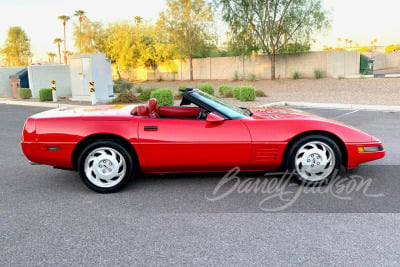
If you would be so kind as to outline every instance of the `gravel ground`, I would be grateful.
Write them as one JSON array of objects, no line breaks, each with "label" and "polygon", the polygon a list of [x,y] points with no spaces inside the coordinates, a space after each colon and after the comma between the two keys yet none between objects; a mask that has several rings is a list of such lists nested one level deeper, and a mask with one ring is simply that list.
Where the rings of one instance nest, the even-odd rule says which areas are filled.
[{"label": "gravel ground", "polygon": [[190,82],[191,81],[157,82],[146,82],[135,85],[137,86],[148,87],[155,86],[159,88],[167,88],[176,89],[180,85],[184,85],[188,87],[194,87],[200,83],[209,83],[213,85],[216,90],[221,84],[229,84],[233,86],[246,85],[251,85],[258,89],[262,90],[267,94],[268,98],[261,98],[254,104],[265,103],[263,104],[284,101],[296,101],[325,103],[358,104],[385,105],[400,105],[400,79],[396,78],[370,78],[348,79],[336,79],[326,78],[321,80],[309,79],[304,79],[296,80],[288,79],[273,81],[269,80],[251,81],[240,81],[236,82],[225,80],[216,80],[210,81],[206,80]]},{"label": "gravel ground", "polygon": [[[164,88],[169,88],[175,91],[181,85],[188,87],[195,87],[201,83],[208,83],[213,85],[217,94],[219,86],[225,84],[233,85],[233,87],[243,85],[251,85],[259,90],[263,90],[268,97],[258,98],[253,102],[242,102],[229,98],[223,100],[237,106],[254,106],[283,101],[295,101],[321,103],[356,104],[373,105],[400,105],[400,79],[396,78],[370,78],[348,79],[338,79],[326,78],[321,80],[309,79],[298,79],[300,80],[285,79],[274,81],[269,80],[249,81],[214,80],[178,81],[145,82],[135,83],[134,88],[138,87],[147,88],[151,87]],[[73,102],[67,99],[58,99],[61,104],[91,105],[91,102]],[[36,98],[29,101],[38,101]]]}]

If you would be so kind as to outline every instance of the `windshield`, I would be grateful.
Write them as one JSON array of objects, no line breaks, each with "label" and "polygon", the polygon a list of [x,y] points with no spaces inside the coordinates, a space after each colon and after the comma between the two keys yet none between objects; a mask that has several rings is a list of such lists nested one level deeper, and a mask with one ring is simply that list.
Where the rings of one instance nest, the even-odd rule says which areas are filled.
[{"label": "windshield", "polygon": [[192,93],[194,93],[198,94],[198,99],[199,99],[206,104],[212,107],[216,110],[222,113],[232,119],[242,119],[251,116],[251,112],[247,109],[243,109],[236,107],[230,105],[204,92],[200,91],[196,91]]}]

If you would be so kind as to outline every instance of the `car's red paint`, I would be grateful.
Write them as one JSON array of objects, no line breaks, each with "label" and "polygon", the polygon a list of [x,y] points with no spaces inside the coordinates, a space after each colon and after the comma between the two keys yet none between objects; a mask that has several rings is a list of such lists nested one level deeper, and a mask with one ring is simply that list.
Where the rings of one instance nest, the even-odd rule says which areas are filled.
[{"label": "car's red paint", "polygon": [[309,133],[325,134],[334,139],[342,149],[345,168],[353,168],[362,163],[384,157],[385,150],[360,153],[357,147],[376,146],[383,146],[379,140],[359,130],[345,124],[293,109],[277,108],[253,108],[253,116],[239,119],[226,119],[223,115],[211,112],[209,119],[197,119],[202,107],[159,107],[152,103],[150,107],[120,106],[111,105],[88,108],[60,108],[36,114],[27,119],[23,130],[21,143],[23,152],[30,161],[62,168],[77,169],[75,157],[79,155],[79,144],[97,136],[124,140],[136,154],[140,168],[145,173],[226,171],[237,165],[243,170],[277,170],[283,162],[289,144],[299,136]]}]

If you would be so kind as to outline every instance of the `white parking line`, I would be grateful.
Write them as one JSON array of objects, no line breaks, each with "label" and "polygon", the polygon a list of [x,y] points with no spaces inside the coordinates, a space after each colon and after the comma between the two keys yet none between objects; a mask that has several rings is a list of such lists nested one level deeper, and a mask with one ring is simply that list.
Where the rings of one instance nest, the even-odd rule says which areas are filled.
[{"label": "white parking line", "polygon": [[358,112],[360,110],[353,110],[355,111],[351,111],[337,116],[332,118],[332,119],[336,119],[347,116],[354,113]]}]

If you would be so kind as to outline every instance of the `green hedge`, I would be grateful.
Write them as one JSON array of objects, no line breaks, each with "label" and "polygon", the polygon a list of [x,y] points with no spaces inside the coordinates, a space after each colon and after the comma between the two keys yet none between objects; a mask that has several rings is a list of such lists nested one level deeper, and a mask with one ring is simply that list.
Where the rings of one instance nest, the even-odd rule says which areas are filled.
[{"label": "green hedge", "polygon": [[44,88],[39,90],[39,97],[40,101],[51,101],[53,100],[52,93],[52,89],[50,88]]},{"label": "green hedge", "polygon": [[240,93],[241,87],[235,87],[234,89],[233,87],[232,93],[234,98],[240,99]]},{"label": "green hedge", "polygon": [[233,90],[232,86],[228,85],[221,85],[219,88],[219,93],[221,96],[228,97],[233,97]]},{"label": "green hedge", "polygon": [[158,89],[156,90],[151,92],[151,98],[156,98],[159,106],[173,106],[174,102],[174,97],[172,91],[169,89]]},{"label": "green hedge", "polygon": [[212,85],[210,84],[200,84],[196,87],[200,90],[211,95],[214,95],[214,89]]},{"label": "green hedge", "polygon": [[136,98],[135,94],[130,91],[125,91],[121,93],[120,93],[117,98],[113,99],[112,103],[117,104],[122,104],[137,103],[138,101],[137,96]]},{"label": "green hedge", "polygon": [[234,97],[242,101],[254,101],[256,98],[256,92],[253,86],[241,86],[239,87],[234,88],[233,93]]},{"label": "green hedge", "polygon": [[28,99],[32,97],[32,93],[30,88],[19,88],[18,91],[19,97],[22,99]]}]

